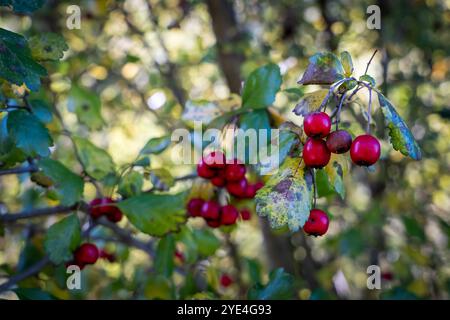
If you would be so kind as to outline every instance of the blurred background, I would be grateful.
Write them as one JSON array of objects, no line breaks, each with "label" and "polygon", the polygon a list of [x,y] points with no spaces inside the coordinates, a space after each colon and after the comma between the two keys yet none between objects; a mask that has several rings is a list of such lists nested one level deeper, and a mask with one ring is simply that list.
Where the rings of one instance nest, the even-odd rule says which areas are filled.
[{"label": "blurred background", "polygon": [[[217,286],[216,274],[226,273],[241,278],[246,287],[257,281],[265,282],[271,270],[279,266],[295,276],[297,299],[448,299],[450,291],[449,239],[450,233],[450,0],[351,1],[310,0],[306,1],[282,0],[237,1],[219,0],[196,0],[56,1],[51,0],[31,17],[12,14],[0,8],[0,27],[27,35],[50,31],[63,34],[70,48],[63,60],[53,66],[45,84],[70,130],[108,150],[117,165],[130,163],[148,139],[161,136],[180,126],[183,110],[189,101],[219,101],[239,93],[243,79],[256,68],[270,62],[279,64],[283,77],[282,90],[278,93],[273,108],[285,118],[301,124],[302,118],[294,116],[292,110],[302,94],[316,89],[307,87],[293,94],[285,89],[299,87],[296,82],[306,68],[309,57],[318,51],[351,52],[355,66],[355,74],[362,74],[373,52],[378,49],[368,72],[376,79],[379,88],[393,103],[412,131],[423,151],[423,161],[410,160],[391,148],[377,107],[375,111],[376,134],[382,141],[382,159],[372,173],[354,166],[345,177],[347,195],[344,202],[334,195],[322,197],[318,202],[332,217],[329,233],[321,238],[305,237],[302,232],[294,234],[272,232],[266,222],[255,215],[249,223],[243,223],[231,234],[243,267],[237,268],[227,250],[220,245],[213,255],[197,264],[196,272],[205,275],[211,287]],[[152,263],[143,252],[110,242],[107,246],[119,256],[116,263],[101,263],[82,272],[88,288],[72,293],[60,287],[61,271],[48,272],[47,278],[29,280],[29,286],[41,286],[58,298],[171,298],[169,294],[141,287],[147,280],[146,268]],[[40,196],[42,191],[22,175],[0,177],[0,201],[7,204],[11,212],[52,202]],[[8,231],[0,240],[0,263],[4,268],[15,266],[30,236],[21,229]],[[55,136],[56,156],[75,170],[78,166],[66,136]],[[166,167],[175,177],[193,172],[193,166],[169,166],[170,151],[152,158],[151,168]],[[366,268],[373,264],[381,266],[382,290],[368,290]],[[237,283],[210,294],[196,295],[202,298],[241,298],[241,289]],[[367,29],[367,7],[374,4],[381,8],[381,30]],[[67,6],[77,4],[81,10],[81,29],[67,29]],[[174,274],[174,286],[184,286],[184,274]],[[86,198],[95,197],[95,187],[86,185]],[[343,114],[343,121],[358,119],[357,112]],[[176,185],[180,191],[190,187],[189,180]],[[43,227],[54,221],[50,218],[41,222]],[[218,231],[214,237],[223,242],[223,235]],[[82,113],[76,111],[87,104]],[[181,241],[176,245],[183,250]]]}]

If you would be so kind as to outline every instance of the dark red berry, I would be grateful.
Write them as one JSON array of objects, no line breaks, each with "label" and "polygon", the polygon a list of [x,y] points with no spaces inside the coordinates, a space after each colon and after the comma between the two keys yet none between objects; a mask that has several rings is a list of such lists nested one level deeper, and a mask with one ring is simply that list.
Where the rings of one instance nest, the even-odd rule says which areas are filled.
[{"label": "dark red berry", "polygon": [[225,287],[226,288],[230,286],[233,282],[233,279],[227,274],[222,274],[220,278],[220,282],[221,286]]},{"label": "dark red berry", "polygon": [[83,263],[75,262],[77,261],[74,260],[70,261],[65,264],[66,268],[67,268],[72,265],[75,265],[79,267],[81,271],[82,270],[83,270],[85,266],[85,264]]},{"label": "dark red berry", "polygon": [[356,137],[351,146],[350,153],[351,158],[354,163],[361,166],[370,166],[377,162],[380,157],[381,147],[379,141],[374,137],[368,134],[361,135]]},{"label": "dark red berry", "polygon": [[116,261],[116,259],[115,255],[107,252],[108,251],[103,250],[99,250],[99,258],[105,259],[106,260],[112,263]]},{"label": "dark red berry", "polygon": [[255,197],[256,193],[256,186],[253,184],[248,184],[245,190],[245,198],[251,199]]},{"label": "dark red berry", "polygon": [[251,213],[248,209],[244,209],[240,211],[241,218],[244,220],[250,220],[251,218]]},{"label": "dark red berry", "polygon": [[76,249],[76,250],[74,254],[74,258],[76,263],[79,264],[93,264],[98,260],[99,256],[99,251],[95,244],[89,243],[85,243]]},{"label": "dark red berry", "polygon": [[220,205],[215,201],[207,201],[202,205],[201,212],[201,216],[206,219],[209,220],[214,220],[219,219],[220,211]]},{"label": "dark red berry", "polygon": [[308,219],[303,227],[304,231],[308,234],[310,235],[319,236],[323,235],[327,232],[329,224],[329,219],[327,215],[324,211],[317,209],[312,209],[310,212],[309,218]]},{"label": "dark red berry", "polygon": [[344,130],[337,130],[335,131],[330,133],[327,138],[326,141],[327,148],[333,153],[339,154],[347,152],[350,148],[352,143],[352,138],[350,134],[346,131]]},{"label": "dark red berry", "polygon": [[225,169],[225,177],[227,181],[238,181],[245,177],[246,169],[245,165],[236,163],[232,163],[234,164],[228,164]]},{"label": "dark red berry", "polygon": [[197,172],[198,176],[207,179],[209,179],[215,176],[216,175],[216,171],[210,167],[209,167],[205,162],[201,161],[200,162],[197,166]]},{"label": "dark red berry", "polygon": [[307,115],[304,120],[304,130],[307,136],[317,138],[321,138],[325,137],[330,133],[331,125],[331,120],[329,116],[324,112],[314,112]]},{"label": "dark red berry", "polygon": [[184,262],[185,259],[183,253],[179,252],[181,251],[176,250],[175,252],[175,256],[180,262]]},{"label": "dark red berry", "polygon": [[211,168],[217,168],[215,169],[221,168],[225,168],[226,163],[226,159],[224,154],[220,151],[214,151],[203,157],[203,162]]},{"label": "dark red berry", "polygon": [[222,225],[231,225],[235,223],[239,216],[239,213],[237,209],[232,205],[226,205],[221,208],[221,214],[220,216],[221,220],[220,220]]},{"label": "dark red berry", "polygon": [[254,186],[256,190],[257,191],[261,189],[263,186],[264,188],[264,183],[260,181],[258,182],[256,182]]},{"label": "dark red berry", "polygon": [[394,278],[394,276],[392,272],[382,272],[381,274],[381,278],[384,280],[388,281],[392,281]]},{"label": "dark red berry", "polygon": [[244,178],[239,181],[233,182],[227,182],[226,188],[228,192],[232,195],[236,197],[244,198],[246,195],[246,189],[248,184],[246,178]]},{"label": "dark red berry", "polygon": [[216,228],[220,227],[220,221],[218,220],[214,220],[214,219],[212,220],[206,220],[207,225],[212,228]]},{"label": "dark red berry", "polygon": [[193,217],[197,217],[201,216],[201,210],[203,205],[205,201],[203,199],[199,198],[191,198],[187,205],[187,210],[190,216]]},{"label": "dark red berry", "polygon": [[308,138],[304,145],[303,150],[303,159],[306,166],[314,168],[321,168],[327,165],[330,159],[331,154],[326,145],[325,141],[320,139],[316,139]]},{"label": "dark red berry", "polygon": [[123,215],[121,211],[118,207],[112,207],[110,211],[106,214],[107,219],[112,222],[116,223],[118,222],[122,219]]},{"label": "dark red berry", "polygon": [[106,214],[111,210],[115,208],[116,207],[109,205],[115,202],[110,198],[104,197],[106,198],[97,198],[91,201],[89,205],[90,205],[90,214],[92,218],[96,219]]},{"label": "dark red berry", "polygon": [[217,187],[224,187],[226,184],[226,179],[224,177],[218,176],[216,176],[212,178],[211,181],[212,184]]}]

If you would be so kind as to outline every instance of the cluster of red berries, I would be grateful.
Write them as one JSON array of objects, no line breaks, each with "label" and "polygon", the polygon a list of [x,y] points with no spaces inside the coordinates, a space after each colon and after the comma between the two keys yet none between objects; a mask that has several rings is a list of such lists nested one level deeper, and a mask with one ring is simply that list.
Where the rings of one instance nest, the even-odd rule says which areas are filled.
[{"label": "cluster of red berries", "polygon": [[91,265],[96,263],[99,258],[102,258],[110,262],[114,262],[117,260],[113,254],[109,253],[104,250],[99,250],[95,244],[89,243],[84,243],[75,250],[73,255],[74,257],[73,261],[66,264],[69,265],[77,265],[81,270],[87,265]]},{"label": "cluster of red berries", "polygon": [[213,151],[203,158],[197,166],[197,170],[198,176],[210,180],[213,185],[220,188],[225,187],[230,194],[238,198],[254,198],[257,191],[264,185],[260,182],[251,185],[246,178],[246,166],[235,159],[230,163],[226,163],[226,157],[221,151]]},{"label": "cluster of red berries", "polygon": [[[363,166],[370,166],[376,163],[380,156],[381,147],[379,142],[376,138],[369,134],[359,135],[353,142],[351,136],[346,130],[337,130],[330,133],[331,127],[331,118],[324,112],[314,112],[306,116],[304,120],[304,131],[308,137],[303,149],[303,158],[306,166],[314,168],[321,168],[327,165],[330,159],[332,153],[341,154],[350,150],[350,155],[353,162],[358,165]],[[326,137],[326,142],[322,139]]]},{"label": "cluster of red berries", "polygon": [[108,220],[115,223],[119,222],[123,218],[123,214],[120,209],[116,206],[111,204],[117,203],[113,199],[106,197],[102,198],[97,198],[91,201],[89,205],[91,210],[89,210],[90,214],[93,219],[97,219],[102,216],[106,216]]},{"label": "cluster of red berries", "polygon": [[222,206],[217,202],[213,200],[206,201],[200,198],[191,198],[187,205],[187,211],[191,217],[202,217],[206,220],[207,225],[213,228],[217,228],[221,226],[227,226],[235,224],[240,215],[243,220],[248,220],[251,218],[250,211],[246,209],[244,209],[239,212],[237,208],[230,204]]}]

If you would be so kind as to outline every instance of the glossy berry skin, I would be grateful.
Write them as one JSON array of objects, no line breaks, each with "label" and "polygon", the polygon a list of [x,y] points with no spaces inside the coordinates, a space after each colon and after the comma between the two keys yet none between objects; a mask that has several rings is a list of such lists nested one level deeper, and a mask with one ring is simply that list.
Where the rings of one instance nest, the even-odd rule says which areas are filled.
[{"label": "glossy berry skin", "polygon": [[113,206],[108,205],[114,203],[114,202],[115,201],[110,198],[96,198],[90,202],[90,214],[92,218],[96,219],[108,213],[110,210],[116,208]]},{"label": "glossy berry skin", "polygon": [[212,228],[216,228],[220,227],[220,220],[216,220],[215,219],[211,220],[206,220],[207,225]]},{"label": "glossy berry skin", "polygon": [[263,186],[264,188],[264,183],[260,181],[258,182],[256,182],[254,186],[256,190],[257,191],[261,189]]},{"label": "glossy berry skin", "polygon": [[201,213],[202,207],[205,201],[203,199],[199,198],[191,198],[187,205],[187,210],[190,216],[193,217],[197,217],[201,216]]},{"label": "glossy berry skin", "polygon": [[216,171],[207,165],[205,162],[202,161],[201,160],[197,166],[197,172],[198,176],[207,179],[209,179],[215,176],[216,175]]},{"label": "glossy berry skin", "polygon": [[122,219],[123,215],[119,208],[114,206],[115,207],[112,207],[110,211],[107,213],[106,214],[107,219],[112,222],[116,223],[120,221]]},{"label": "glossy berry skin", "polygon": [[220,206],[217,202],[213,201],[207,201],[202,205],[201,212],[201,216],[206,219],[209,220],[214,220],[219,219],[220,211]]},{"label": "glossy berry skin", "polygon": [[251,218],[251,213],[248,209],[244,209],[240,211],[240,213],[242,220],[247,221],[245,220],[250,220]]},{"label": "glossy berry skin", "polygon": [[232,205],[226,205],[221,208],[221,210],[220,221],[222,225],[231,225],[235,223],[239,216],[239,213],[237,209]]},{"label": "glossy berry skin", "polygon": [[303,150],[303,159],[306,166],[313,168],[321,168],[327,165],[331,157],[331,153],[328,149],[324,140],[308,138],[304,145]]},{"label": "glossy berry skin", "polygon": [[327,148],[333,153],[340,154],[344,153],[350,150],[352,143],[352,138],[350,134],[346,131],[344,130],[337,130],[330,133],[327,138],[326,141]]},{"label": "glossy berry skin", "polygon": [[329,219],[327,215],[324,211],[317,209],[312,209],[310,212],[309,218],[308,219],[303,227],[304,230],[307,234],[316,236],[320,236],[324,235],[327,231],[329,226]]},{"label": "glossy berry skin", "polygon": [[226,159],[224,154],[220,151],[214,151],[203,157],[203,162],[208,166],[211,168],[220,169],[225,168],[226,164]]},{"label": "glossy berry skin", "polygon": [[232,195],[236,197],[244,198],[246,196],[246,192],[247,186],[248,184],[246,179],[244,178],[239,181],[235,182],[228,182],[226,186],[227,191]]},{"label": "glossy berry skin", "polygon": [[251,199],[255,197],[257,191],[256,186],[255,184],[248,184],[245,191],[245,198]]},{"label": "glossy berry skin", "polygon": [[236,163],[232,163],[234,164],[228,164],[225,169],[225,177],[227,181],[239,181],[243,178],[245,177],[246,169],[245,165]]},{"label": "glossy berry skin", "polygon": [[75,262],[78,264],[93,264],[98,260],[99,256],[99,251],[95,244],[88,243],[84,243],[76,250],[74,254]]},{"label": "glossy berry skin", "polygon": [[230,286],[233,282],[233,279],[227,274],[222,274],[220,278],[220,283],[222,287],[226,288]]},{"label": "glossy berry skin", "polygon": [[321,138],[325,137],[330,133],[331,127],[331,120],[329,116],[324,112],[314,112],[307,115],[304,120],[304,130],[307,136],[317,138]]},{"label": "glossy berry skin", "polygon": [[212,178],[211,177],[211,182],[214,186],[219,187],[223,187],[226,185],[225,170],[226,169],[220,169],[216,170],[216,176]]},{"label": "glossy berry skin", "polygon": [[354,163],[361,166],[370,166],[376,163],[380,157],[381,147],[379,141],[374,137],[368,134],[361,135],[356,137],[351,146],[350,153],[351,158]]}]

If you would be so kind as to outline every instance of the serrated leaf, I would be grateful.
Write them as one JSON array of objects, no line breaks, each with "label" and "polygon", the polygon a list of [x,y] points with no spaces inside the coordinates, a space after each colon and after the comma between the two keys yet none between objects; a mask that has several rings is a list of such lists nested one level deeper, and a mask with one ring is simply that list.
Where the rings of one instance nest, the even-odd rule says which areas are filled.
[{"label": "serrated leaf", "polygon": [[168,136],[164,136],[155,138],[151,138],[142,149],[139,154],[159,154],[163,152],[171,143],[171,137],[167,135]]},{"label": "serrated leaf", "polygon": [[45,123],[49,123],[51,122],[53,117],[52,113],[51,108],[45,101],[41,100],[33,99],[35,100],[30,100],[29,103],[33,113],[41,122]]},{"label": "serrated leaf", "polygon": [[33,60],[28,44],[25,38],[20,35],[1,28],[0,29],[0,77],[10,82],[19,86],[25,84],[31,91],[38,91],[40,87],[40,77],[47,75],[46,69]]},{"label": "serrated leaf", "polygon": [[49,147],[53,145],[53,141],[49,134],[48,130],[39,120],[36,116],[25,111],[13,111],[8,114],[7,125],[7,129],[15,143],[18,148],[28,155],[32,156],[39,155],[45,157],[49,155],[50,153]]},{"label": "serrated leaf", "polygon": [[0,168],[8,168],[13,166],[17,163],[20,163],[26,160],[26,156],[23,151],[17,148],[16,144],[14,140],[8,133],[7,126],[7,121],[8,117],[6,114],[0,121]]},{"label": "serrated leaf", "polygon": [[73,139],[77,148],[81,160],[88,174],[96,179],[100,180],[106,177],[110,173],[114,172],[115,168],[114,162],[109,154],[104,150],[96,146],[88,140],[83,138],[78,137],[74,137]]},{"label": "serrated leaf", "polygon": [[327,174],[329,181],[330,184],[333,188],[340,196],[343,200],[345,197],[345,188],[343,180],[343,174],[344,170],[341,163],[340,164],[337,160],[333,160],[329,162],[329,163],[324,169]]},{"label": "serrated leaf", "polygon": [[62,205],[71,205],[75,203],[80,200],[83,194],[84,187],[84,183],[82,178],[74,173],[58,161],[47,158],[39,160],[39,167],[42,169],[43,173],[53,181],[53,185],[59,198]]},{"label": "serrated leaf", "polygon": [[297,232],[304,224],[309,216],[311,205],[312,177],[309,170],[305,170],[304,166],[300,158],[293,158],[287,157],[277,173],[271,176],[263,188],[258,191],[255,198],[256,204],[256,210],[258,214],[263,217],[268,217],[271,227],[277,229],[287,226],[291,232]]},{"label": "serrated leaf", "polygon": [[79,246],[81,239],[81,230],[80,223],[76,214],[72,214],[52,225],[48,230],[44,242],[44,247],[45,251],[53,263],[58,264],[68,261],[72,258],[74,250]]},{"label": "serrated leaf", "polygon": [[193,231],[193,236],[197,245],[198,251],[200,255],[204,257],[208,257],[214,255],[216,251],[220,248],[221,244],[220,240],[215,236],[213,232],[207,229],[197,229]]},{"label": "serrated leaf", "polygon": [[242,108],[250,108],[254,109],[265,108],[272,104],[275,100],[276,93],[279,91],[281,84],[281,74],[278,65],[271,63],[257,69],[251,73],[245,82],[242,93]]},{"label": "serrated leaf", "polygon": [[185,208],[185,193],[180,193],[175,195],[159,194],[144,194],[127,199],[118,203],[118,206],[121,210],[128,218],[133,225],[139,230],[147,234],[154,236],[161,237],[170,232],[174,232],[178,230],[180,225],[184,224],[187,218]]},{"label": "serrated leaf", "polygon": [[104,122],[101,113],[101,100],[97,94],[79,86],[73,85],[68,95],[67,102],[67,106],[69,111],[74,112],[77,116],[80,122],[84,124],[93,130],[99,129],[103,126]]},{"label": "serrated leaf", "polygon": [[403,155],[408,156],[415,160],[420,160],[422,156],[420,148],[406,124],[397,112],[394,107],[389,100],[380,93],[378,93],[378,98],[380,105],[382,111],[384,116],[386,125],[389,130],[390,141],[394,149],[401,152]]},{"label": "serrated leaf", "polygon": [[306,70],[301,79],[299,79],[297,83],[305,85],[314,84],[320,84],[329,85],[343,78],[344,70],[342,65],[339,59],[333,53],[329,52],[322,53],[317,53],[309,58],[309,63]]},{"label": "serrated leaf", "polygon": [[29,38],[29,44],[33,58],[38,61],[57,61],[63,58],[64,54],[69,48],[62,35],[54,33],[42,33],[33,37]]},{"label": "serrated leaf", "polygon": [[373,87],[377,86],[376,85],[376,82],[374,78],[367,74],[360,76],[359,80],[362,81],[367,82]]},{"label": "serrated leaf", "polygon": [[141,193],[144,182],[144,178],[143,178],[142,174],[136,171],[132,171],[127,174],[121,178],[120,183],[119,181],[118,192],[124,197],[129,197],[133,196],[138,195]]},{"label": "serrated leaf", "polygon": [[259,284],[250,289],[248,293],[248,298],[251,300],[284,300],[293,298],[294,294],[294,280],[293,276],[287,273],[281,268],[271,271],[269,282],[264,286]]},{"label": "serrated leaf", "polygon": [[304,116],[310,113],[318,110],[325,98],[326,98],[329,91],[328,89],[322,89],[309,93],[305,94],[299,102],[295,107],[293,111],[296,115],[300,115]]},{"label": "serrated leaf", "polygon": [[7,6],[12,7],[13,10],[18,13],[28,14],[33,12],[42,7],[46,0],[0,0],[0,6]]},{"label": "serrated leaf", "polygon": [[354,69],[352,59],[350,53],[346,51],[343,51],[341,54],[341,61],[344,71],[344,73],[346,77],[350,77],[352,74]]},{"label": "serrated leaf", "polygon": [[161,190],[166,191],[170,189],[175,183],[175,181],[173,177],[168,170],[164,169],[165,168],[161,168],[159,169],[152,169],[150,172],[150,178],[153,185],[157,190]]},{"label": "serrated leaf", "polygon": [[174,268],[175,241],[173,235],[169,234],[159,240],[158,245],[156,251],[156,255],[154,264],[155,270],[157,274],[162,275],[168,278],[172,275]]}]

